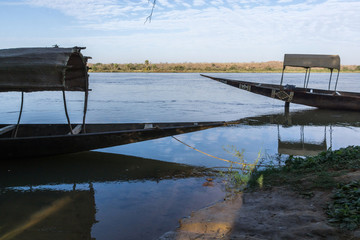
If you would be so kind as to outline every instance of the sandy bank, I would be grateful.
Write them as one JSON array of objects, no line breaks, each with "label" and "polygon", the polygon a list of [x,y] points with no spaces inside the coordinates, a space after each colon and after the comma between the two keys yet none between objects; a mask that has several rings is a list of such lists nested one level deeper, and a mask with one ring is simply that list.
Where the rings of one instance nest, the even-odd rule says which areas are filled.
[{"label": "sandy bank", "polygon": [[[270,190],[243,193],[209,207],[200,210],[194,213],[189,217],[181,220],[179,228],[176,231],[167,233],[160,238],[161,240],[180,239],[178,240],[213,239],[360,239],[360,230],[353,232],[347,231],[343,231],[327,223],[326,215],[324,210],[332,195],[332,191],[313,191],[314,195],[310,198],[305,198],[297,193],[285,187],[275,187]],[[360,180],[360,170],[342,177],[339,181]]]}]

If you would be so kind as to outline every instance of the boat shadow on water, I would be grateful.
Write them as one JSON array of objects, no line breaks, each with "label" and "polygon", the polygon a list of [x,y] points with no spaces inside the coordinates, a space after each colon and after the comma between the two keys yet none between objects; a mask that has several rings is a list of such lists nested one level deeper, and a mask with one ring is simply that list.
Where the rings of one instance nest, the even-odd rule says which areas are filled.
[{"label": "boat shadow on water", "polygon": [[91,229],[96,222],[95,183],[159,181],[167,179],[179,179],[214,175],[214,171],[206,168],[129,156],[91,151],[52,157],[33,159],[29,161],[20,160],[2,161],[0,165],[0,211],[1,215],[0,222],[0,239],[91,239]]}]

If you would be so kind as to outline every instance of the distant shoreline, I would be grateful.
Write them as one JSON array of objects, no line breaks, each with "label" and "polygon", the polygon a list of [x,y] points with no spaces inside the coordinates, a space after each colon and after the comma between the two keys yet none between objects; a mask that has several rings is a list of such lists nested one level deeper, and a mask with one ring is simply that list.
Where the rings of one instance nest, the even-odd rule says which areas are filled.
[{"label": "distant shoreline", "polygon": [[[148,60],[143,63],[129,63],[125,64],[113,63],[106,64],[100,63],[94,63],[87,64],[90,68],[89,72],[103,72],[146,73],[199,73],[203,72],[224,73],[281,73],[283,65],[282,61],[274,61],[254,63],[255,62],[249,63],[150,63]],[[360,65],[341,65],[341,72],[352,73],[360,73]],[[305,69],[288,67],[285,72],[303,73]],[[328,69],[314,68],[313,67],[312,72],[330,72]]]}]

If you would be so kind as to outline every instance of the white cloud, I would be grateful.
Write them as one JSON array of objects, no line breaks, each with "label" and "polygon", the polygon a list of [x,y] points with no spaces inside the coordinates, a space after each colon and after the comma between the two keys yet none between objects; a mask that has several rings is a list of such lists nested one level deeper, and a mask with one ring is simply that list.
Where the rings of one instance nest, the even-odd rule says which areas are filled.
[{"label": "white cloud", "polygon": [[[39,7],[44,7],[54,9],[59,11],[68,16],[74,17],[76,19],[84,21],[90,21],[105,22],[109,19],[118,18],[123,18],[129,15],[130,12],[148,11],[150,9],[146,0],[141,3],[134,3],[130,1],[123,1],[119,2],[115,0],[51,0],[26,0],[22,3],[32,6]],[[162,2],[167,0],[159,0]]]},{"label": "white cloud", "polygon": [[158,4],[165,7],[170,8],[176,7],[175,6],[175,5],[168,2],[168,0],[157,0],[157,4]]},{"label": "white cloud", "polygon": [[196,6],[201,6],[205,5],[205,1],[203,0],[194,0],[193,5]]},{"label": "white cloud", "polygon": [[212,5],[219,6],[223,5],[225,3],[221,0],[214,0],[210,2]]},{"label": "white cloud", "polygon": [[[153,21],[149,24],[144,25],[144,21],[151,8],[147,0],[140,1],[94,0],[27,0],[23,2],[28,5],[55,9],[80,21],[77,27],[93,30],[104,30],[112,34],[110,37],[95,36],[94,38],[86,38],[94,42],[104,41],[102,45],[108,44],[114,48],[119,45],[126,46],[133,51],[133,55],[145,54],[156,56],[159,60],[174,61],[250,61],[282,60],[282,54],[286,52],[299,53],[336,53],[354,59],[360,54],[360,13],[360,1],[342,1],[338,0],[314,1],[311,5],[308,0],[301,1],[279,0],[270,5],[270,1],[250,0],[213,0],[208,2],[203,0],[158,0],[155,9]],[[171,56],[164,58],[171,51]],[[118,31],[123,32],[120,37]],[[92,45],[91,41],[85,41]],[[111,57],[112,52],[107,54]]]}]

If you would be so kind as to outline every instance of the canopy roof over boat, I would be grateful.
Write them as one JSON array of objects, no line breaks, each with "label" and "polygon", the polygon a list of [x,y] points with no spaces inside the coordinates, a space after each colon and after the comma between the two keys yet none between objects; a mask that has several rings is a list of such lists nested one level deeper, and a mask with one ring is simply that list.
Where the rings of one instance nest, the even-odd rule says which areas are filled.
[{"label": "canopy roof over boat", "polygon": [[88,57],[84,57],[80,52],[83,47],[61,48],[56,46],[52,48],[22,48],[6,49],[0,50],[0,92],[17,91],[27,92],[38,91],[56,91],[60,90],[71,91],[88,91],[88,74],[87,61]]},{"label": "canopy roof over boat", "polygon": [[323,55],[303,54],[285,54],[284,57],[284,68],[287,66],[296,67],[300,67],[309,68],[316,67],[332,69],[336,69],[340,72],[340,57],[337,55]]}]

